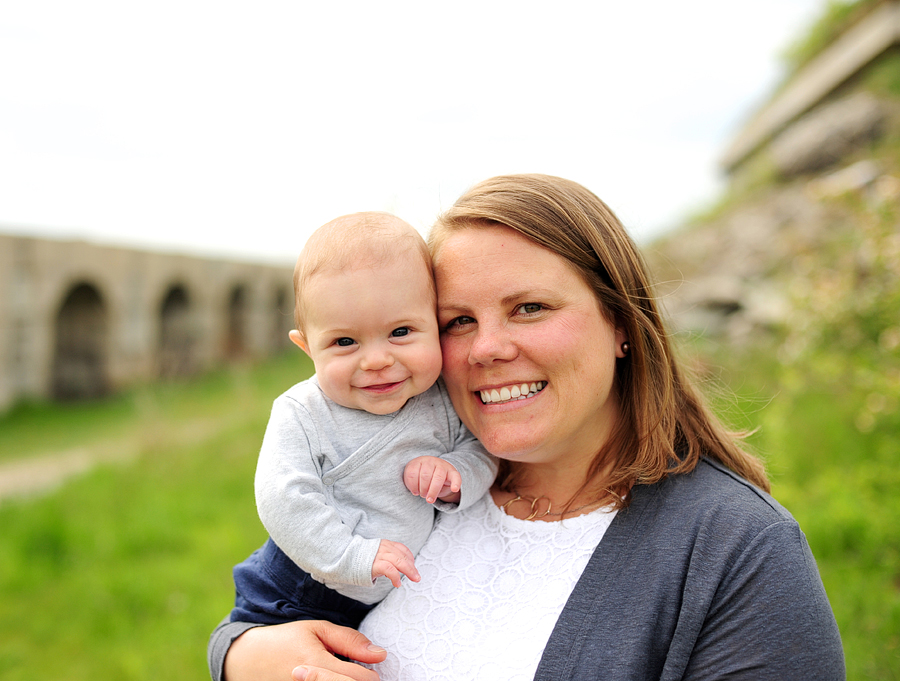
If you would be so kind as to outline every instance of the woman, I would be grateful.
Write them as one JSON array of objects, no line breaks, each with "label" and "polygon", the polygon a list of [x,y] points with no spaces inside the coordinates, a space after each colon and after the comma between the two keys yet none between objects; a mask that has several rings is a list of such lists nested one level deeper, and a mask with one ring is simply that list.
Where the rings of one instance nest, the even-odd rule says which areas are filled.
[{"label": "woman", "polygon": [[687,382],[673,357],[640,255],[606,204],[580,185],[554,177],[528,175],[493,178],[471,189],[439,220],[430,237],[438,293],[445,380],[460,418],[502,464],[497,481],[482,505],[441,520],[416,561],[423,581],[394,591],[363,623],[361,630],[390,650],[386,653],[359,633],[324,623],[302,622],[250,630],[237,622],[219,627],[210,644],[213,675],[223,666],[227,680],[290,678],[312,681],[379,678],[369,670],[334,658],[328,651],[371,664],[387,679],[410,674],[413,678],[658,679],[843,679],[844,667],[839,634],[809,548],[794,519],[770,497],[763,467],[716,421]]}]

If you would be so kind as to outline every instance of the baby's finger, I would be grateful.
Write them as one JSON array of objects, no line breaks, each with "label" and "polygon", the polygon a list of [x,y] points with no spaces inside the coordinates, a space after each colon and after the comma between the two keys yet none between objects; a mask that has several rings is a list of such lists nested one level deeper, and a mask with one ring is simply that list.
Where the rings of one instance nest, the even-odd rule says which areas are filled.
[{"label": "baby's finger", "polygon": [[442,469],[436,468],[433,472],[430,482],[427,487],[426,500],[429,503],[434,503],[437,498],[440,494],[445,481],[447,477],[446,472]]},{"label": "baby's finger", "polygon": [[[413,582],[418,582],[421,578],[419,573],[415,566],[414,561],[411,559],[404,562],[397,566],[402,573]],[[399,581],[394,586],[399,586]]]},{"label": "baby's finger", "polygon": [[373,578],[384,576],[390,580],[394,587],[399,587],[400,585],[401,573],[393,563],[387,560],[378,560],[373,566],[372,572]]},{"label": "baby's finger", "polygon": [[429,491],[433,478],[436,472],[433,462],[424,460],[419,470],[419,478],[418,482],[419,490],[419,496],[427,499],[429,495]]},{"label": "baby's finger", "polygon": [[390,580],[392,584],[395,588],[399,588],[401,584],[401,572],[392,565],[386,569],[384,575]]},{"label": "baby's finger", "polygon": [[393,547],[397,552],[393,558],[393,566],[405,575],[411,580],[417,582],[420,580],[420,576],[415,566],[414,557],[410,549],[403,544],[394,542]]},{"label": "baby's finger", "polygon": [[412,462],[404,469],[404,482],[408,490],[415,496],[420,496],[420,477],[421,463]]}]

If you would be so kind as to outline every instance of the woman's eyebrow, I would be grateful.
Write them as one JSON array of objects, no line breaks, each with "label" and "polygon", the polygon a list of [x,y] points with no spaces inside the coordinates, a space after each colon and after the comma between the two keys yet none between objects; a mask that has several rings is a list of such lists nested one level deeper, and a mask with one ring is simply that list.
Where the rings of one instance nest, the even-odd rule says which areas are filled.
[{"label": "woman's eyebrow", "polygon": [[[530,288],[512,292],[504,296],[499,301],[500,306],[505,306],[525,300],[532,300],[539,301],[549,299],[555,299],[560,297],[560,292],[552,289],[544,288]],[[439,298],[437,309],[440,312],[468,312],[471,306],[457,302],[441,303]]]},{"label": "woman's eyebrow", "polygon": [[442,305],[438,304],[437,309],[437,313],[440,317],[441,314],[457,314],[469,311],[468,308],[454,304],[448,305]]},{"label": "woman's eyebrow", "polygon": [[508,305],[525,299],[540,298],[546,297],[547,293],[543,291],[532,289],[528,289],[517,292],[514,292],[505,296],[501,300],[501,304]]}]

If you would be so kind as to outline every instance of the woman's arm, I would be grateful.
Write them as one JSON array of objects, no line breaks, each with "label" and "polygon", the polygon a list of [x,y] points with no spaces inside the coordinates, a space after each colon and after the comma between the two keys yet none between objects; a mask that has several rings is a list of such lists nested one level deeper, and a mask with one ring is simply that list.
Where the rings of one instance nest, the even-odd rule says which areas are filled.
[{"label": "woman's arm", "polygon": [[290,681],[294,668],[301,667],[308,673],[304,676],[299,669],[293,678],[309,681],[377,681],[378,674],[352,662],[345,662],[336,658],[335,654],[369,664],[383,661],[387,655],[384,650],[374,645],[364,636],[355,630],[326,622],[309,620],[277,625],[252,627],[238,634],[245,624],[222,622],[210,638],[209,660],[212,677],[215,681]]},{"label": "woman's arm", "polygon": [[759,680],[766,679],[784,679],[818,681],[842,681],[847,677],[840,635],[811,551],[797,523],[791,519],[768,526],[734,561],[725,579],[720,583],[693,648],[689,663],[680,678],[696,681],[712,681],[719,678]]}]

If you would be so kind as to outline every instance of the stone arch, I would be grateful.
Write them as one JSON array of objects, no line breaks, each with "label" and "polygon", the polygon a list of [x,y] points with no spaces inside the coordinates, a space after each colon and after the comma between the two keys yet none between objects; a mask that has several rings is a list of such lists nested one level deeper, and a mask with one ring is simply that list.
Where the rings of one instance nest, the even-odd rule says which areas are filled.
[{"label": "stone arch", "polygon": [[55,338],[51,393],[55,399],[65,400],[95,398],[106,394],[109,390],[107,367],[109,347],[109,324],[107,307],[97,288],[90,283],[82,282],[70,288],[58,310],[55,320]]},{"label": "stone arch", "polygon": [[159,309],[158,366],[159,375],[163,377],[189,376],[196,370],[194,317],[189,294],[185,287],[179,284],[171,285],[162,300]]},{"label": "stone arch", "polygon": [[286,288],[280,287],[274,292],[273,303],[273,325],[272,346],[274,350],[281,351],[289,347],[291,343],[288,336],[289,332],[294,328],[293,313],[293,297]]},{"label": "stone arch", "polygon": [[240,284],[233,286],[228,297],[226,335],[225,340],[225,354],[227,359],[238,359],[247,354],[247,328],[249,316],[249,304],[247,291],[245,286]]}]

